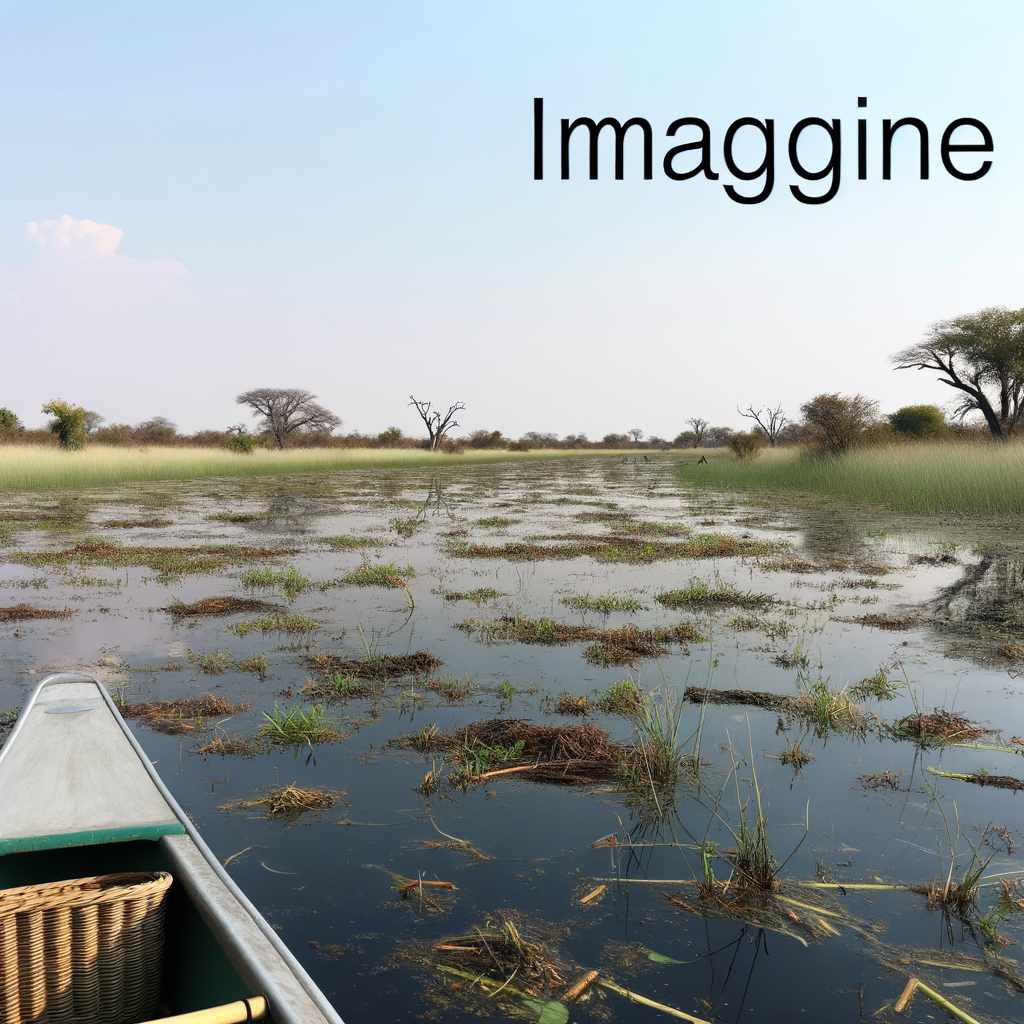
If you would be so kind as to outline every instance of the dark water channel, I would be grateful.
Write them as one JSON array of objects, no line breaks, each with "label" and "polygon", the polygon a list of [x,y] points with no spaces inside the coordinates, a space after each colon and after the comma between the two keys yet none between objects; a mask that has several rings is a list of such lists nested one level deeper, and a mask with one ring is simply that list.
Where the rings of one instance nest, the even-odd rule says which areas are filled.
[{"label": "dark water channel", "polygon": [[[367,471],[278,479],[140,485],[71,495],[7,495],[0,503],[7,546],[0,550],[0,604],[71,610],[70,617],[0,623],[0,710],[17,707],[46,671],[75,669],[98,675],[128,703],[213,695],[254,706],[172,735],[136,721],[139,740],[218,856],[349,1021],[537,1018],[538,1009],[514,998],[490,998],[471,984],[427,967],[435,944],[510,920],[547,951],[567,980],[596,968],[601,978],[710,1022],[946,1020],[922,995],[898,1018],[886,1010],[914,973],[982,1022],[1024,1020],[1024,998],[1016,983],[1024,914],[999,903],[1000,880],[1024,879],[1021,801],[1015,792],[935,775],[927,770],[1022,777],[1021,755],[996,749],[915,744],[882,728],[919,710],[944,707],[993,732],[977,742],[1011,751],[1024,730],[1019,666],[1024,646],[1024,595],[1016,532],[803,503],[772,504],[682,489],[668,460],[645,466],[599,457],[453,469]],[[685,771],[673,793],[629,794],[610,782],[581,786],[534,784],[526,771],[424,796],[414,788],[445,757],[389,745],[432,724],[446,731],[500,715],[562,725],[593,721],[627,744],[634,732],[629,718],[596,710],[584,720],[553,711],[561,693],[599,698],[614,682],[631,679],[657,703],[688,685],[794,696],[821,680],[835,693],[882,672],[893,698],[858,697],[864,728],[822,727],[757,706],[685,704],[678,739],[701,759],[696,779]],[[346,736],[336,742],[272,748],[247,757],[196,753],[215,736],[256,737],[265,710],[300,705],[316,652],[362,658],[374,653],[431,652],[444,662],[430,678],[448,680],[449,700],[424,677],[385,680],[372,694],[329,702],[324,713]],[[395,563],[409,586],[308,588],[295,595],[242,587],[243,566],[174,576],[146,566],[115,568],[74,559],[41,567],[18,553],[68,550],[85,536],[124,545],[187,547],[227,544],[278,550],[252,565],[295,569],[314,581],[338,579],[363,564]],[[583,556],[521,561],[451,554],[452,541],[494,545],[566,534],[606,537],[625,528],[612,515],[789,547],[740,557],[666,559],[638,565]],[[695,624],[707,639],[628,666],[591,664],[585,644],[484,643],[455,624],[504,614],[605,627]],[[784,886],[760,918],[710,911],[688,880],[702,877],[700,842],[732,848],[741,814],[755,822],[758,795]],[[165,610],[173,604],[220,596],[259,597],[322,623],[313,633],[231,632],[228,626],[256,616],[182,617]],[[343,790],[344,802],[288,825],[251,810],[220,810],[270,785]],[[959,917],[904,889],[856,889],[856,884],[921,886],[948,875],[952,843],[954,878],[988,860],[977,900]],[[770,607],[669,610],[653,598],[698,579],[776,598]],[[597,985],[567,1010],[572,1021],[673,1019]],[[628,613],[573,612],[560,599],[587,593],[636,598],[644,608]],[[387,873],[455,883],[456,891],[401,898]],[[223,674],[206,674],[190,654],[233,656]],[[265,677],[230,666],[261,653],[270,665]],[[794,743],[814,757],[801,768],[778,760]],[[482,588],[501,593],[483,603],[444,597]],[[323,537],[356,537],[362,546],[329,547]],[[717,880],[730,878],[727,861],[711,858]],[[627,848],[591,845],[614,832]],[[794,883],[823,881],[845,888],[798,888]],[[170,526],[102,525],[163,520]],[[856,620],[877,615],[890,629]]]}]

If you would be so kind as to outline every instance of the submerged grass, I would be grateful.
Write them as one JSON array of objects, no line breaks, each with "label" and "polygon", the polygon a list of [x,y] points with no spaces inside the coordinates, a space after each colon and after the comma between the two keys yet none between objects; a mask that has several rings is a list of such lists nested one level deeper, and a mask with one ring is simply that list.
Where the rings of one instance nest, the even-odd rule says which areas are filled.
[{"label": "submerged grass", "polygon": [[293,613],[280,613],[257,619],[233,623],[228,626],[228,630],[242,637],[253,631],[259,631],[263,633],[274,632],[311,632],[319,629],[322,624],[319,620],[304,615]]},{"label": "submerged grass", "polygon": [[773,449],[755,460],[713,460],[706,466],[681,465],[677,471],[685,483],[766,491],[795,491],[820,493],[859,504],[879,504],[905,511],[950,511],[1019,516],[1024,514],[1024,489],[1019,485],[1024,476],[1024,443],[1010,442],[1001,445],[991,444],[920,443],[869,448],[851,453],[840,459],[810,458],[795,449]]},{"label": "submerged grass", "polygon": [[765,608],[777,602],[774,596],[742,591],[734,584],[723,580],[717,575],[712,579],[691,578],[687,587],[658,593],[654,599],[665,607],[676,610],[683,608],[738,607],[749,609]]},{"label": "submerged grass", "polygon": [[563,597],[559,600],[565,606],[577,611],[595,611],[606,615],[616,612],[624,612],[631,613],[644,610],[646,606],[638,599],[634,597],[621,597],[615,594],[595,595],[587,593]]}]

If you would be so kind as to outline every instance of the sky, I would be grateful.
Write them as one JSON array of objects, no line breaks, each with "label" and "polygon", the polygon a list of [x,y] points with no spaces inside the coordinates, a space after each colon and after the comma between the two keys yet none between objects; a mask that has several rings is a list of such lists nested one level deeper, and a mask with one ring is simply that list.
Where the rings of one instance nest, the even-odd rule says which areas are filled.
[{"label": "sky", "polygon": [[[1024,6],[1007,2],[665,3],[540,2],[68,3],[0,1],[0,401],[30,426],[43,425],[42,404],[58,396],[125,424],[163,415],[188,432],[251,420],[234,397],[253,387],[304,387],[344,420],[344,431],[419,430],[409,395],[441,405],[465,401],[461,431],[586,433],[593,438],[634,428],[670,439],[694,416],[741,428],[736,406],[782,406],[792,416],[818,392],[864,393],[890,411],[907,404],[948,402],[953,394],[926,371],[893,371],[889,358],[940,319],[995,305],[1024,307],[1024,123],[1019,72]],[[807,116],[841,121],[841,182],[834,200],[814,206],[795,201],[790,185],[821,194],[828,181],[800,181],[788,160],[788,133]],[[724,163],[723,142],[728,125],[741,118],[775,119],[775,187],[763,204],[731,202],[723,185],[754,195],[761,183],[735,180]],[[615,180],[612,130],[601,132],[599,179],[587,178],[586,128],[572,135],[570,180],[559,178],[560,118],[646,117],[653,129],[653,178],[644,180],[640,129],[627,133],[623,180]],[[715,179],[670,180],[661,169],[667,147],[698,136],[666,138],[668,124],[686,116],[708,122]],[[956,155],[965,170],[993,160],[984,178],[960,182],[944,170],[938,148],[946,124],[965,116],[983,121],[994,137],[993,153]],[[920,181],[915,128],[896,133],[891,180],[881,177],[881,121],[919,117],[929,128],[930,178]],[[829,153],[823,129],[803,133],[797,155],[808,170],[825,166]],[[545,177],[533,177],[533,98],[544,97]],[[764,154],[749,126],[735,136],[735,164],[752,170]],[[857,117],[867,119],[868,178],[857,180]],[[963,127],[953,141],[978,141],[978,132]]]}]

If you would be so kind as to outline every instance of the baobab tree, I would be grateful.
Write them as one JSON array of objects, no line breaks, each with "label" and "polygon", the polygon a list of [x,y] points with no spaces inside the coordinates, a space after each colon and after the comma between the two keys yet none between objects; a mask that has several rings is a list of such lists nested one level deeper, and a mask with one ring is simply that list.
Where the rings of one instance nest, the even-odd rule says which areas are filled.
[{"label": "baobab tree", "polygon": [[434,451],[440,450],[443,441],[448,432],[459,424],[454,418],[456,413],[466,408],[465,403],[457,402],[449,407],[446,413],[442,415],[441,410],[431,410],[432,402],[417,400],[410,394],[411,404],[416,408],[427,429],[429,441],[429,450]]},{"label": "baobab tree", "polygon": [[770,407],[766,410],[760,407],[755,411],[751,403],[745,412],[737,406],[737,410],[742,417],[753,419],[770,446],[774,448],[777,444],[778,437],[785,425],[789,422],[780,405],[773,410]]},{"label": "baobab tree", "polygon": [[238,395],[235,403],[251,406],[253,414],[263,417],[260,427],[273,437],[278,449],[283,448],[286,440],[293,432],[329,432],[342,423],[341,419],[312,400],[317,397],[310,392],[300,389],[257,388]]}]

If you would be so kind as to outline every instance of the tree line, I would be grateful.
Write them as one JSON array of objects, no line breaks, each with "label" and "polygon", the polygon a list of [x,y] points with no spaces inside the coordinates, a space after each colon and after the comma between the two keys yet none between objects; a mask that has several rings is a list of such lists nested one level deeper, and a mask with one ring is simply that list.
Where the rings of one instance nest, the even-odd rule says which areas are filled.
[{"label": "tree line", "polygon": [[[1000,443],[1017,435],[1024,415],[1024,309],[989,308],[931,324],[922,340],[891,357],[895,368],[937,371],[937,380],[956,394],[947,416],[937,405],[910,405],[882,418],[877,402],[860,394],[821,393],[800,406],[800,418],[791,418],[780,405],[737,408],[738,415],[752,422],[748,431],[713,425],[706,419],[695,415],[673,439],[649,435],[638,427],[592,439],[585,433],[562,435],[532,430],[514,439],[497,430],[478,430],[459,436],[457,415],[467,407],[461,400],[446,407],[409,396],[428,436],[412,437],[395,425],[376,435],[337,432],[344,422],[334,413],[317,403],[314,393],[296,388],[255,388],[237,395],[236,403],[248,409],[255,423],[240,422],[223,429],[184,434],[167,418],[159,415],[137,424],[107,423],[101,414],[58,398],[50,401],[41,410],[52,418],[45,429],[28,430],[10,408],[0,407],[0,443],[54,444],[71,451],[92,444],[115,446],[185,445],[199,447],[225,447],[244,453],[263,447],[347,447],[424,448],[433,451],[456,452],[468,449],[653,449],[730,447],[739,458],[751,458],[767,447],[802,444],[831,455],[840,455],[860,444],[901,439],[975,436],[980,432]],[[980,428],[969,425],[972,416],[980,420]]]}]

